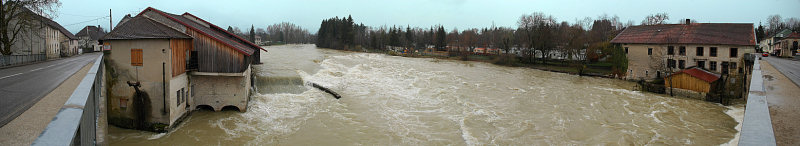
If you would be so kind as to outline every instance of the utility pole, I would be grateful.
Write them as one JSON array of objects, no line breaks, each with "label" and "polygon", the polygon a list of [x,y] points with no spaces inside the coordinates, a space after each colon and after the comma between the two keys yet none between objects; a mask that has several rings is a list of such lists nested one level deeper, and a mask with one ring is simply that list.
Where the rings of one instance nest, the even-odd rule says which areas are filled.
[{"label": "utility pole", "polygon": [[112,21],[113,18],[112,15],[111,11],[112,12],[110,8],[109,11],[109,31],[110,33],[113,28]]}]

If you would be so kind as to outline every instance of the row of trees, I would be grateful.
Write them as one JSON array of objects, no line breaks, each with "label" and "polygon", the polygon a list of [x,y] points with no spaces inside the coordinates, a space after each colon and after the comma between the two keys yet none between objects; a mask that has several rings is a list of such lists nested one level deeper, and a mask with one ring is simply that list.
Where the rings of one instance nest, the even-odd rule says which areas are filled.
[{"label": "row of trees", "polygon": [[767,25],[766,27],[761,24],[760,23],[756,30],[756,35],[757,39],[760,43],[761,40],[767,39],[766,38],[774,35],[785,29],[788,29],[796,32],[800,32],[800,19],[792,17],[790,18],[785,18],[785,19],[779,15],[775,14],[777,15],[770,15],[767,19]]},{"label": "row of trees", "polygon": [[517,28],[505,27],[497,27],[475,28],[463,30],[454,29],[447,32],[442,24],[428,28],[388,26],[372,27],[356,24],[350,16],[344,18],[334,17],[323,21],[318,32],[317,46],[336,49],[343,49],[357,47],[375,49],[387,49],[386,46],[391,46],[411,48],[429,48],[444,49],[449,46],[452,51],[471,51],[475,48],[481,47],[498,48],[505,51],[502,52],[524,54],[532,59],[536,56],[542,56],[543,61],[549,58],[550,52],[569,52],[580,53],[582,49],[587,49],[596,43],[610,41],[619,31],[633,23],[622,24],[618,17],[598,16],[596,20],[588,18],[572,24],[565,21],[558,21],[553,16],[538,12],[519,17]]},{"label": "row of trees", "polygon": [[[623,29],[633,24],[630,20],[627,24],[622,24],[617,16],[610,17],[606,15],[599,16],[595,19],[585,18],[574,23],[559,21],[554,16],[539,12],[520,16],[517,23],[517,27],[498,27],[494,26],[482,28],[475,28],[463,30],[453,29],[447,32],[442,25],[425,28],[406,26],[390,26],[371,27],[355,23],[351,16],[341,18],[337,17],[323,20],[320,26],[316,43],[318,47],[337,49],[367,49],[388,50],[387,46],[400,47],[416,49],[433,48],[439,50],[448,50],[454,54],[469,54],[476,48],[498,48],[507,55],[520,57],[524,63],[546,63],[556,57],[571,60],[584,60],[595,61],[604,56],[613,54],[615,49],[621,49],[607,43]],[[658,14],[664,16],[649,20],[656,20],[659,25],[669,18],[664,14]],[[616,56],[625,58],[624,53]]]},{"label": "row of trees", "polygon": [[262,28],[256,28],[252,25],[248,32],[244,32],[237,27],[233,27],[229,26],[226,30],[235,34],[240,37],[247,39],[252,42],[255,42],[255,36],[259,36],[263,42],[267,42],[265,41],[288,43],[312,43],[316,41],[316,36],[310,33],[305,29],[295,24],[286,22],[281,22],[283,23],[278,23],[267,26],[266,29]]}]

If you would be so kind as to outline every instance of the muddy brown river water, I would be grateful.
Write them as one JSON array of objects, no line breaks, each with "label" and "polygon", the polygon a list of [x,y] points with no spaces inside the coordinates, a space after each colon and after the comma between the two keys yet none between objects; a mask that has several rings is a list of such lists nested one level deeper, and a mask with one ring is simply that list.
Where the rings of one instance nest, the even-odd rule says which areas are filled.
[{"label": "muddy brown river water", "polygon": [[[725,106],[701,101],[633,91],[634,83],[619,80],[577,76],[530,69],[498,66],[486,63],[420,58],[411,58],[363,53],[346,52],[317,48],[313,45],[285,45],[264,47],[271,52],[262,55],[263,65],[254,66],[258,89],[245,113],[230,111],[214,112],[201,110],[195,112],[175,130],[168,133],[153,133],[109,127],[110,145],[596,145],[726,145],[739,133],[736,128],[742,108]],[[326,93],[303,84],[313,82],[328,87],[343,96],[338,100]]]}]

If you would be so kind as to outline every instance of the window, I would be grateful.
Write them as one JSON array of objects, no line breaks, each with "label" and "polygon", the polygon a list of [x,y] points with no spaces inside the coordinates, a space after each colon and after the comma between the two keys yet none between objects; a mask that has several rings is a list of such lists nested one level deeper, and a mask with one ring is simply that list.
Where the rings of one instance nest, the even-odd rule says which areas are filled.
[{"label": "window", "polygon": [[696,64],[697,67],[705,69],[705,61],[697,61],[697,66]]},{"label": "window", "polygon": [[696,54],[696,56],[703,56],[704,54],[704,47],[697,47]]},{"label": "window", "polygon": [[131,49],[131,65],[134,66],[143,66],[143,58],[142,49]]},{"label": "window", "polygon": [[667,67],[670,68],[674,68],[675,66],[675,60],[671,59],[668,59],[667,62]]},{"label": "window", "polygon": [[646,70],[645,72],[645,76],[649,76],[649,71]]},{"label": "window", "polygon": [[187,95],[187,91],[183,88],[181,88],[181,91],[183,96],[180,97],[182,98],[181,103],[182,103],[186,102],[187,98],[185,98],[189,95]]},{"label": "window", "polygon": [[680,63],[678,64],[680,69],[684,69],[685,67],[685,60],[679,60],[678,62]]},{"label": "window", "polygon": [[723,61],[723,63],[722,61],[720,66],[721,66],[720,70],[721,69],[722,74],[728,74],[729,68],[729,62],[727,62]]},{"label": "window", "polygon": [[717,47],[710,47],[710,49],[709,53],[710,51],[709,55],[712,57],[717,57]]},{"label": "window", "polygon": [[717,63],[714,61],[710,61],[709,64],[709,70],[713,71],[717,71],[716,70]]},{"label": "window", "polygon": [[736,64],[737,66],[736,62],[730,62],[729,65],[731,69],[736,69],[737,68]]},{"label": "window", "polygon": [[738,54],[738,48],[730,48],[730,57],[732,58],[736,58]]},{"label": "window", "polygon": [[652,55],[652,48],[648,48],[648,55]]},{"label": "window", "polygon": [[667,49],[668,53],[667,51],[668,55],[674,55],[674,46],[668,46],[668,51]]},{"label": "window", "polygon": [[628,54],[628,47],[625,47],[625,53]]},{"label": "window", "polygon": [[181,92],[182,94],[181,90],[177,90],[176,93],[176,99],[177,103],[176,101],[176,106],[179,106],[181,102],[180,99],[181,101],[181,94],[182,96]]},{"label": "window", "polygon": [[679,49],[679,55],[681,55],[685,56],[686,54],[686,47],[684,46],[680,46]]}]

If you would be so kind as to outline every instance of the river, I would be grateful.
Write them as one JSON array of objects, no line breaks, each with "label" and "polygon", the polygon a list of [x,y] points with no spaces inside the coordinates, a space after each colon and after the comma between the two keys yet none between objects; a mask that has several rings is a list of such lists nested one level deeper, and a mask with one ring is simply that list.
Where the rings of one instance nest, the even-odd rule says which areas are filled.
[{"label": "river", "polygon": [[[263,64],[254,66],[259,94],[253,95],[247,112],[228,111],[216,112],[202,110],[196,111],[175,130],[167,133],[153,133],[109,127],[110,145],[585,145],[589,144],[616,145],[722,145],[734,140],[742,112],[742,107],[733,107],[694,100],[633,91],[634,83],[619,80],[578,76],[521,68],[498,66],[486,63],[424,58],[410,58],[375,54],[347,52],[317,48],[313,45],[285,45],[264,47],[270,52],[261,55]],[[338,92],[343,98],[337,100],[327,93],[305,86],[303,82],[314,82]]]}]

